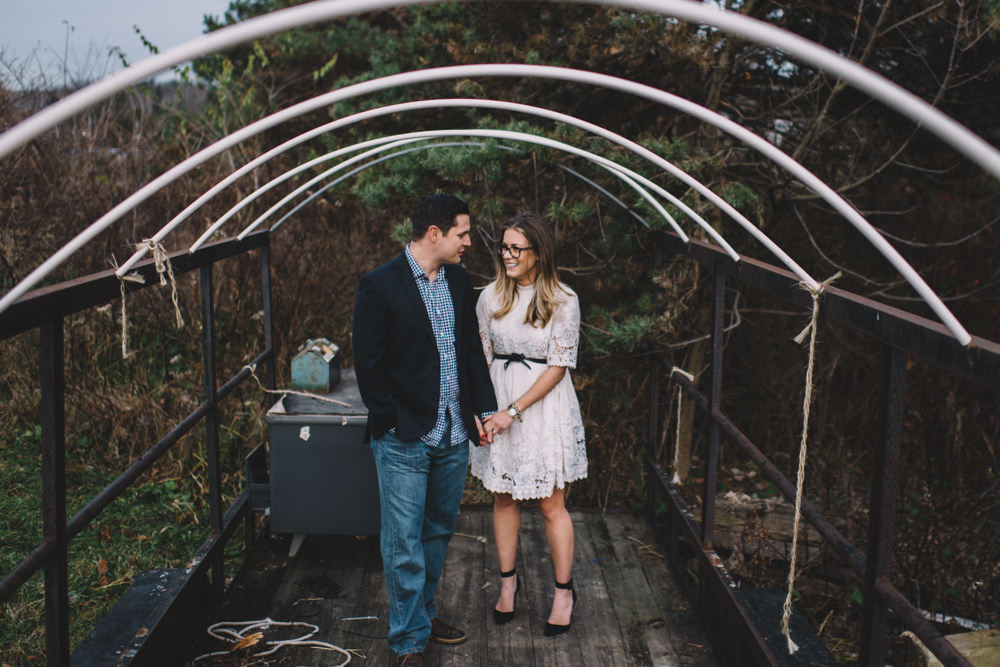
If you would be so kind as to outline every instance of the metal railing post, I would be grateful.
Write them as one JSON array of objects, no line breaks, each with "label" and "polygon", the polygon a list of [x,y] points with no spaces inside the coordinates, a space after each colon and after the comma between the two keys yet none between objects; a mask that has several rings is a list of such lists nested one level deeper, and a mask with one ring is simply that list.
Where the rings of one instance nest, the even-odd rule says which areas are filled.
[{"label": "metal railing post", "polygon": [[[267,235],[265,243],[261,248],[261,285],[264,337],[264,353],[269,355],[266,362],[267,366],[265,382],[267,389],[274,390],[276,386],[276,356],[274,352],[273,319],[270,262],[270,234]],[[255,527],[254,511],[247,511],[245,522],[245,544],[248,549],[254,543]],[[264,410],[267,411],[270,407],[271,396],[264,392],[262,400]]]},{"label": "metal railing post", "polygon": [[65,492],[66,488],[65,467],[65,401],[64,342],[63,319],[59,317],[42,325],[40,335],[42,488],[44,541],[55,544],[55,555],[47,560],[44,567],[47,664],[53,666],[69,666],[70,660],[66,511]]},{"label": "metal railing post", "polygon": [[[206,448],[206,455],[208,467],[209,497],[211,528],[213,532],[222,531],[223,519],[218,429],[218,407],[215,359],[213,297],[213,282],[212,271],[214,264],[210,263],[200,268],[201,318],[203,342],[204,397],[210,408],[205,416]],[[219,556],[212,560],[212,590],[216,600],[221,600],[224,590],[224,575],[221,551]]]},{"label": "metal railing post", "polygon": [[[713,289],[713,317],[710,401],[710,412],[714,415],[718,414],[721,405],[723,350],[725,274],[717,269],[714,274]],[[710,420],[708,449],[706,457],[701,534],[702,542],[706,548],[713,548],[715,503],[719,446],[719,428],[714,420]]]},{"label": "metal railing post", "polygon": [[[646,510],[647,516],[651,521],[655,521],[656,503],[656,490],[654,482],[655,478],[653,466],[656,461],[657,436],[659,431],[659,393],[660,363],[655,344],[649,346],[652,354],[650,367],[649,388],[649,428],[645,467],[646,503]],[[653,255],[652,270],[656,272],[662,269],[662,250],[659,243],[653,243]],[[658,302],[659,288],[654,280],[653,287],[654,304]]]},{"label": "metal railing post", "polygon": [[69,665],[69,578],[67,573],[66,538],[66,378],[63,360],[63,321],[61,317],[48,322],[41,327],[40,363],[42,391],[42,520],[45,541],[55,544],[55,555],[45,562],[45,647],[49,665]]},{"label": "metal railing post", "polygon": [[906,362],[906,353],[888,345],[883,345],[881,378],[880,415],[881,433],[873,453],[872,482],[869,515],[869,530],[863,593],[864,599],[860,661],[861,665],[880,666],[884,664],[885,640],[888,606],[875,590],[877,579],[891,575],[895,523],[899,484],[900,450]]},{"label": "metal railing post", "polygon": [[[272,297],[270,267],[270,235],[268,235],[266,243],[261,248],[261,275],[263,310],[263,320],[265,344],[265,352],[274,352],[274,345],[272,311]],[[268,389],[272,390],[276,389],[276,355],[272,354],[268,359],[266,385]],[[268,397],[265,393],[265,403]]]},{"label": "metal railing post", "polygon": [[650,384],[649,391],[649,429],[647,445],[645,470],[646,500],[646,513],[650,521],[655,521],[656,507],[656,490],[654,484],[653,466],[656,461],[656,450],[659,421],[659,396],[660,362],[655,356],[651,362],[649,380]]}]

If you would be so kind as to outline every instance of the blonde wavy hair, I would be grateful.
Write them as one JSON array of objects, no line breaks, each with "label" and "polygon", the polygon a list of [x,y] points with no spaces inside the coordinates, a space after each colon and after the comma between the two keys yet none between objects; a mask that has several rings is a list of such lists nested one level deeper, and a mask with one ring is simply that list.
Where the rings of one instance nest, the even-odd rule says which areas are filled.
[{"label": "blonde wavy hair", "polygon": [[[506,230],[513,229],[524,235],[528,243],[534,249],[526,252],[535,252],[537,257],[537,271],[534,282],[534,293],[526,312],[525,323],[538,328],[545,327],[562,301],[558,293],[565,293],[559,283],[555,258],[555,238],[550,226],[542,216],[532,212],[525,212],[515,216],[506,222],[501,231],[501,241]],[[496,320],[508,315],[518,298],[517,281],[507,276],[502,256],[496,251],[494,258],[496,273],[496,287],[499,297],[499,309],[492,315]]]}]

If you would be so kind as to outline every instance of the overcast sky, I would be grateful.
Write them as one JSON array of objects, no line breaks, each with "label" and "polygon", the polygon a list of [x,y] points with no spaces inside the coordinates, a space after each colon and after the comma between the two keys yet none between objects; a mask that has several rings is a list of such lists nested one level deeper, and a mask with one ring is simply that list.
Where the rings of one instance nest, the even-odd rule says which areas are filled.
[{"label": "overcast sky", "polygon": [[108,54],[113,47],[119,47],[132,64],[150,55],[132,27],[137,26],[151,43],[164,50],[202,34],[204,28],[202,17],[206,14],[222,16],[230,0],[0,0],[0,80],[12,87],[18,85],[17,78],[26,79],[25,84],[35,83],[43,71],[51,82],[61,86],[63,75],[62,62],[66,62],[70,79],[95,79],[121,68],[119,59]]}]

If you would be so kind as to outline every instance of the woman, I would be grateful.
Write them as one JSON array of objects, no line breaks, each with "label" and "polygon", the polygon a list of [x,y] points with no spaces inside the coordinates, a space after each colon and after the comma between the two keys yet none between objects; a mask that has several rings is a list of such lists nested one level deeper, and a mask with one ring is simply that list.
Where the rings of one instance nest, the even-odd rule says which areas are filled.
[{"label": "woman", "polygon": [[480,331],[500,411],[483,421],[490,444],[471,448],[471,470],[494,495],[494,531],[501,573],[501,592],[494,611],[494,621],[500,625],[513,619],[516,594],[519,587],[515,568],[521,500],[539,499],[555,575],[555,593],[544,635],[555,635],[569,630],[575,597],[572,585],[574,537],[572,522],[564,502],[566,484],[587,476],[584,430],[579,406],[567,368],[576,367],[580,314],[577,294],[558,280],[555,261],[555,239],[547,222],[535,213],[522,213],[506,223],[497,252],[497,279],[485,287],[476,305]]}]

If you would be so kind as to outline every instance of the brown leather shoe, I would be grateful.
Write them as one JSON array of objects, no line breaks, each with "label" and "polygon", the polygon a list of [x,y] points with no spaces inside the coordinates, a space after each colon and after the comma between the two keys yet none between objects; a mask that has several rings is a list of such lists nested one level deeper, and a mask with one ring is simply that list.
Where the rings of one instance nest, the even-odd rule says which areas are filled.
[{"label": "brown leather shoe", "polygon": [[411,653],[406,655],[397,656],[395,664],[398,666],[413,667],[424,667],[425,663],[424,662],[422,653]]},{"label": "brown leather shoe", "polygon": [[437,642],[447,644],[460,644],[467,640],[467,636],[465,632],[443,621],[439,618],[435,618],[431,620],[431,628],[430,639]]}]

